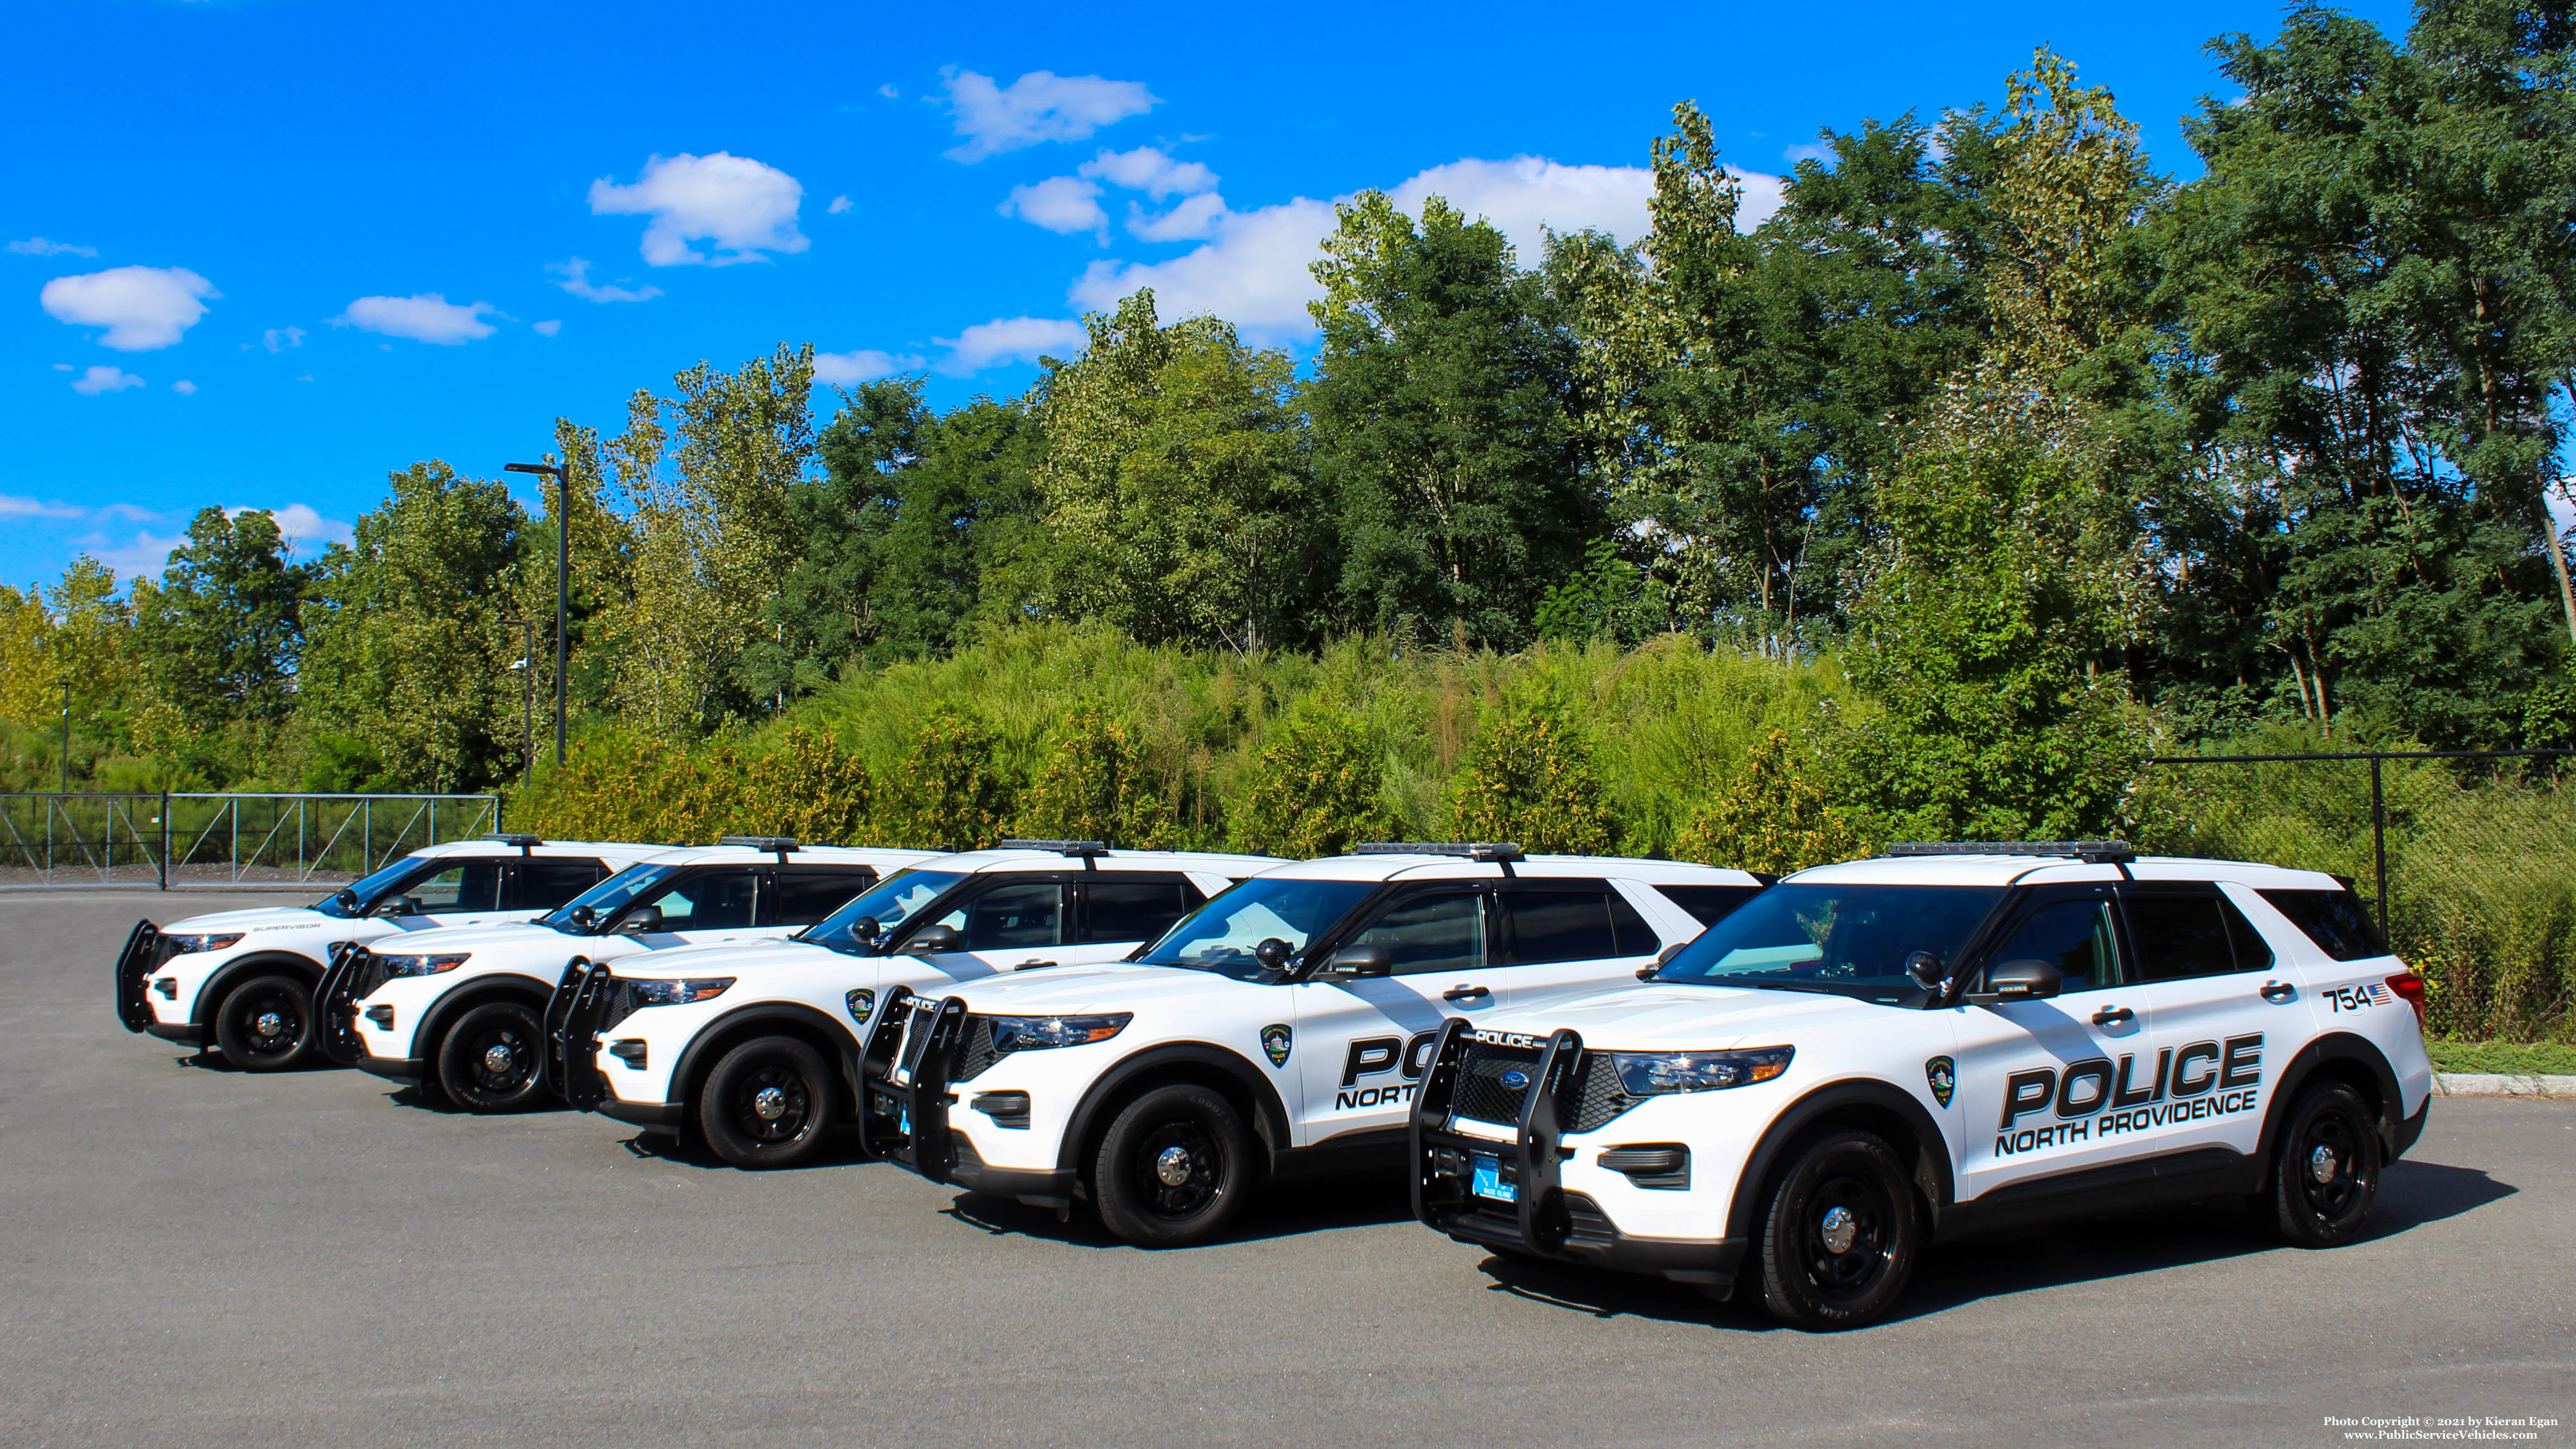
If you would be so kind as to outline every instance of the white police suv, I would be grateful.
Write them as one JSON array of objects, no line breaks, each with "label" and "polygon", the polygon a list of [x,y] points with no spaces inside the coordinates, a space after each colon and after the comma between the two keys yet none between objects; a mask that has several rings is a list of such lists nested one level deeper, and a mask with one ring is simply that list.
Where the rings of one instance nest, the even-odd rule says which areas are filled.
[{"label": "white police suv", "polygon": [[237,1069],[261,1071],[290,1067],[305,1059],[315,1043],[317,988],[333,951],[345,945],[459,926],[519,923],[555,908],[660,848],[654,846],[544,841],[533,835],[499,835],[429,847],[399,858],[309,907],[271,907],[208,913],[161,926],[138,921],[115,963],[117,1017],[129,1030],[217,1050]]},{"label": "white police suv", "polygon": [[2306,1247],[2348,1243],[2361,1232],[2382,1172],[2423,1130],[2431,1076],[2420,1034],[2423,982],[2386,951],[2348,885],[2326,874],[2201,859],[2139,858],[2118,842],[1900,845],[1886,858],[1805,870],[1763,892],[1635,987],[1450,1028],[1436,1045],[1410,1121],[1417,1215],[1454,1238],[1511,1253],[1662,1275],[1725,1296],[1750,1277],[1773,1316],[1809,1331],[1860,1326],[1887,1312],[1927,1243],[2065,1217],[2222,1196],[2246,1197],[2273,1232]]},{"label": "white police suv", "polygon": [[729,836],[717,846],[661,850],[530,924],[452,929],[348,948],[337,957],[322,990],[323,1049],[334,1058],[397,1081],[433,1085],[458,1105],[477,1112],[514,1111],[536,1102],[546,1089],[543,1013],[571,957],[604,960],[657,950],[783,936],[817,922],[889,873],[935,856],[921,851],[804,847],[789,839]]},{"label": "white police suv", "polygon": [[1235,882],[1284,863],[1271,857],[1111,849],[1099,842],[1008,841],[999,849],[948,856],[896,875],[791,940],[576,964],[567,971],[549,1014],[562,1090],[573,1105],[662,1132],[695,1129],[724,1160],[745,1168],[783,1167],[804,1161],[822,1147],[832,1126],[856,1118],[859,1051],[875,1005],[896,990],[940,993],[966,981],[1125,957]]},{"label": "white police suv", "polygon": [[889,989],[862,1065],[867,1145],[933,1180],[1065,1211],[1087,1197],[1111,1232],[1138,1246],[1186,1246],[1221,1232],[1259,1181],[1336,1167],[1398,1166],[1410,1100],[1443,1023],[1626,981],[1763,887],[1748,873],[1664,861],[1522,854],[1514,845],[1403,845],[1278,867],[1230,889],[1127,961],[960,983],[952,991]]}]

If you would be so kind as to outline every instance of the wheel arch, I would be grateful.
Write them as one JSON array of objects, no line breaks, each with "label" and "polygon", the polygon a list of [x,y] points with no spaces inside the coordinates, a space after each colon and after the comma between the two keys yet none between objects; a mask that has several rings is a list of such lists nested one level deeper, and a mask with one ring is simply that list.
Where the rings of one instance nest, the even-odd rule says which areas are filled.
[{"label": "wheel arch", "polygon": [[1261,1148],[1266,1173],[1290,1143],[1289,1117],[1277,1088],[1259,1074],[1245,1058],[1221,1046],[1203,1042],[1173,1042],[1148,1048],[1124,1059],[1100,1075],[1084,1093],[1069,1120],[1058,1147],[1058,1168],[1082,1174],[1086,1160],[1095,1154],[1119,1105],[1148,1089],[1174,1083],[1194,1083],[1219,1091],[1246,1113]]},{"label": "wheel arch", "polygon": [[2376,1117],[2387,1161],[2398,1157],[2398,1137],[2403,1117],[2403,1098],[2396,1072],[2376,1043],[2355,1033],[2333,1032],[2314,1038],[2298,1051],[2283,1068],[2266,1103],[2258,1153],[2267,1163],[2278,1145],[2278,1136],[2290,1105],[2309,1082],[2325,1079],[2340,1081],[2359,1092]]},{"label": "wheel arch", "polygon": [[512,972],[496,972],[447,993],[431,1005],[412,1037],[412,1056],[429,1065],[423,1070],[435,1076],[437,1055],[447,1034],[464,1014],[480,1006],[498,1000],[514,1001],[533,1010],[542,1027],[554,985]]},{"label": "wheel arch", "polygon": [[1759,1231],[1758,1219],[1768,1189],[1792,1149],[1815,1132],[1840,1127],[1867,1130],[1888,1138],[1901,1156],[1910,1155],[1913,1182],[1932,1210],[1934,1224],[1955,1198],[1949,1138],[1922,1104],[1900,1089],[1883,1082],[1856,1078],[1816,1087],[1781,1111],[1755,1144],[1736,1183],[1728,1214],[1726,1237],[1750,1243]]},{"label": "wheel arch", "polygon": [[838,1066],[845,1097],[841,1105],[854,1112],[859,1105],[858,1048],[825,1012],[802,1002],[762,1002],[745,1005],[712,1020],[691,1038],[674,1067],[665,1099],[686,1109],[695,1102],[705,1079],[726,1052],[758,1036],[783,1035],[806,1041]]},{"label": "wheel arch", "polygon": [[309,993],[319,986],[325,966],[297,953],[279,950],[268,950],[237,957],[218,968],[198,992],[192,1014],[192,1024],[211,1031],[213,1015],[219,1004],[244,982],[263,974],[285,974],[297,977]]}]

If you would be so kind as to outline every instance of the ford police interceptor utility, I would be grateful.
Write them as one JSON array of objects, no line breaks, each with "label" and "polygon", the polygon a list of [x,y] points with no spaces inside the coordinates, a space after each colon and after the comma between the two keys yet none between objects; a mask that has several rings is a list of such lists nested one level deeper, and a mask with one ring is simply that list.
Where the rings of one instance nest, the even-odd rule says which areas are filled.
[{"label": "ford police interceptor utility", "polygon": [[1515,845],[1387,845],[1270,870],[1222,894],[1130,960],[887,994],[862,1067],[867,1099],[861,1127],[870,1148],[934,1180],[1068,1212],[1076,1197],[1092,1201],[1109,1231],[1138,1246],[1186,1246],[1221,1232],[1260,1180],[1338,1167],[1399,1165],[1410,1099],[1443,1023],[1624,981],[1761,889],[1762,880],[1744,872],[1678,863],[1572,856],[1524,856]]},{"label": "ford police interceptor utility", "polygon": [[1271,857],[1110,849],[1099,842],[1007,841],[1001,849],[951,855],[893,876],[792,940],[572,964],[549,1012],[562,1091],[572,1104],[658,1131],[696,1130],[724,1160],[745,1168],[786,1167],[814,1155],[834,1125],[855,1120],[858,1056],[873,1009],[897,987],[938,994],[963,981],[1125,957],[1235,882],[1284,863]]},{"label": "ford police interceptor utility", "polygon": [[213,1046],[235,1068],[254,1071],[285,1069],[305,1059],[316,1039],[316,989],[333,951],[343,945],[457,926],[521,923],[558,906],[660,848],[655,846],[544,841],[532,835],[500,835],[437,845],[400,857],[309,907],[267,907],[199,915],[162,927],[139,921],[115,963],[117,1016],[128,1029],[192,1045]]},{"label": "ford police interceptor utility", "polygon": [[789,839],[729,836],[717,846],[662,850],[527,925],[443,930],[343,950],[323,989],[324,1049],[335,1058],[398,1081],[434,1085],[458,1105],[477,1112],[515,1111],[537,1101],[546,1087],[543,1013],[570,957],[601,960],[668,948],[781,936],[817,922],[888,873],[935,856],[921,851],[804,847]]},{"label": "ford police interceptor utility", "polygon": [[2244,1196],[2270,1230],[2299,1246],[2341,1245],[2360,1234],[2384,1166],[2412,1145],[2424,1126],[2431,1072],[2420,1035],[2423,983],[2381,944],[2355,895],[2333,876],[2247,863],[2136,857],[2120,842],[1897,846],[1889,857],[1793,874],[1714,927],[1637,987],[1449,1028],[1433,1050],[1411,1122],[1417,1215],[1454,1238],[1512,1253],[1661,1275],[1724,1295],[1750,1277],[1773,1316],[1809,1331],[1859,1326],[1888,1311],[1926,1243],[2053,1219],[2191,1199]]}]

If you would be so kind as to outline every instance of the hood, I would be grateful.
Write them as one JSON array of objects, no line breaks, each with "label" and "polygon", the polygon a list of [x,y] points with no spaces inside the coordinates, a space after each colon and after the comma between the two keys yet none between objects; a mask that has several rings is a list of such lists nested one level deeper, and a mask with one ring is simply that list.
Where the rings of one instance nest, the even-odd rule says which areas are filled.
[{"label": "hood", "polygon": [[398,933],[368,942],[370,949],[380,954],[411,954],[503,949],[537,943],[566,943],[566,954],[578,953],[578,942],[586,938],[567,936],[547,927],[524,924],[436,928]]},{"label": "hood", "polygon": [[260,907],[218,912],[189,917],[158,928],[164,934],[210,934],[235,931],[249,932],[262,929],[309,928],[333,919],[307,907]]},{"label": "hood", "polygon": [[1128,1011],[1172,999],[1204,999],[1215,990],[1269,990],[1210,972],[1116,962],[1042,969],[960,986],[952,994],[916,987],[923,995],[956,994],[964,999],[970,1011],[991,1014],[1059,1014]]},{"label": "hood", "polygon": [[1898,1008],[1874,1005],[1835,995],[1750,989],[1648,986],[1612,990],[1531,1010],[1502,1012],[1477,1020],[1477,1027],[1543,1036],[1569,1026],[1581,1035],[1586,1047],[1610,1049],[1716,1049],[1791,1044],[1824,1031],[1876,1022]]},{"label": "hood", "polygon": [[698,976],[716,972],[741,973],[795,966],[809,966],[843,957],[825,947],[804,942],[771,939],[754,942],[684,946],[619,958],[610,963],[613,974],[622,978]]}]

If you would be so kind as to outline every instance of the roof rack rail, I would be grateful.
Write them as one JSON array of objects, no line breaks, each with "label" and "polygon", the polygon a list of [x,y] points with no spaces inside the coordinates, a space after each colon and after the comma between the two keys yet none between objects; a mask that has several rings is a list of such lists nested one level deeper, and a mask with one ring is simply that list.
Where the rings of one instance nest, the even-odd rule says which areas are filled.
[{"label": "roof rack rail", "polygon": [[1504,842],[1367,842],[1352,846],[1352,853],[1358,855],[1428,855],[1461,857],[1472,861],[1488,863],[1521,861],[1525,856],[1520,844]]},{"label": "roof rack rail", "polygon": [[534,847],[547,844],[539,835],[520,833],[492,833],[477,838],[483,840],[520,849],[523,854],[531,853]]},{"label": "roof rack rail", "polygon": [[1052,852],[1069,857],[1086,858],[1101,856],[1109,853],[1111,848],[1106,842],[1094,840],[1018,839],[1005,839],[999,843],[1001,848]]},{"label": "roof rack rail", "polygon": [[738,847],[775,854],[783,864],[788,854],[803,848],[797,839],[790,837],[724,836],[717,841],[718,846]]},{"label": "roof rack rail", "polygon": [[2092,864],[2123,864],[2136,860],[2137,852],[2128,842],[2117,840],[2080,841],[1907,842],[1890,845],[1884,853],[1889,857],[1972,855],[2066,857]]}]

